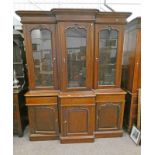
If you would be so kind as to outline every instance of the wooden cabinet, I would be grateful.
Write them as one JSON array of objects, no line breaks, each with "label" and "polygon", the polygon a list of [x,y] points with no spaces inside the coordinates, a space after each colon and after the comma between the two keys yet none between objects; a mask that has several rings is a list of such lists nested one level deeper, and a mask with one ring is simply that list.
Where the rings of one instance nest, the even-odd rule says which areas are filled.
[{"label": "wooden cabinet", "polygon": [[[38,92],[28,92],[26,95],[26,103],[28,107],[29,122],[30,130],[30,140],[44,140],[53,139],[57,139],[59,135],[58,120],[58,116],[57,99],[56,92],[52,94],[52,92],[45,92],[39,91],[41,92],[36,91]],[[44,95],[41,96],[42,92]],[[39,93],[41,94],[38,94]]]},{"label": "wooden cabinet", "polygon": [[[48,135],[49,139],[53,139],[58,137],[58,118],[57,109],[57,105],[52,105],[50,106],[29,106],[29,114],[30,120],[29,118],[31,128],[30,129],[30,134],[31,132],[30,139],[35,141],[37,136],[38,140],[40,140]],[[41,135],[43,136],[40,136]],[[39,137],[41,138],[38,138]]]},{"label": "wooden cabinet", "polygon": [[128,23],[125,30],[124,50],[123,54],[123,58],[122,77],[122,88],[128,92],[126,98],[126,106],[125,111],[124,126],[130,131],[131,129],[133,124],[136,123],[137,119],[137,115],[138,99],[138,89],[142,88],[141,87],[141,18],[135,18],[135,19]]},{"label": "wooden cabinet", "polygon": [[13,133],[18,135],[19,137],[23,136],[23,134],[24,130],[28,123],[27,111],[27,107],[25,105],[25,101],[24,94],[25,92],[21,89],[15,90],[14,88],[13,93]]},{"label": "wooden cabinet", "polygon": [[[122,53],[124,26],[126,23],[126,19],[131,13],[115,12],[101,12],[95,9],[53,9],[50,11],[17,11],[17,14],[21,17],[21,21],[23,24],[23,28],[25,40],[27,61],[29,74],[29,91],[26,95],[27,105],[29,108],[30,132],[30,140],[34,135],[36,139],[44,139],[39,136],[42,135],[46,140],[53,136],[51,132],[54,132],[55,137],[57,134],[57,130],[55,126],[56,115],[53,110],[53,105],[59,114],[58,121],[60,132],[60,139],[61,143],[81,142],[93,142],[95,135],[98,135],[98,129],[102,130],[100,135],[113,136],[111,135],[118,136],[122,135],[122,120],[124,109],[124,101],[120,100],[125,97],[125,92],[120,89]],[[50,96],[58,98],[58,102],[46,102]],[[116,101],[114,95],[119,96],[121,93],[121,98]],[[98,118],[100,123],[95,127]],[[109,100],[107,102],[104,98],[108,96]],[[29,98],[33,98],[33,104],[29,100]],[[98,102],[98,97],[101,97],[101,101]],[[40,98],[44,97],[44,101]]]},{"label": "wooden cabinet", "polygon": [[105,102],[107,103],[102,103],[97,105],[96,114],[97,119],[96,126],[96,130],[100,131],[103,130],[110,130],[108,129],[112,130],[119,129],[120,127],[120,116],[121,108],[121,104],[116,102],[111,103]]},{"label": "wooden cabinet", "polygon": [[59,43],[61,47],[61,61],[62,67],[61,78],[62,76],[61,88],[63,91],[70,90],[83,90],[92,89],[92,86],[93,70],[89,68],[93,68],[93,63],[92,65],[93,57],[93,33],[94,25],[91,23],[71,22],[63,22],[58,25],[58,30],[61,31],[61,36],[59,36],[63,39]]},{"label": "wooden cabinet", "polygon": [[115,91],[114,93],[112,89],[111,91],[110,89],[105,91],[103,90],[95,90],[96,98],[96,129],[95,133],[96,137],[107,137],[122,136],[123,132],[122,127],[124,112],[125,94],[125,92],[119,88],[115,89]]},{"label": "wooden cabinet", "polygon": [[53,24],[32,24],[28,25],[24,25],[23,30],[24,28],[25,40],[26,48],[27,52],[26,53],[28,66],[29,84],[29,89],[53,89],[57,89],[58,82],[57,81],[57,75],[56,58],[55,39],[55,25]]},{"label": "wooden cabinet", "polygon": [[129,15],[121,13],[117,15],[113,13],[109,14],[104,13],[100,13],[96,16],[95,27],[95,42],[94,73],[95,71],[94,78],[94,92],[96,95],[96,128],[95,133],[96,137],[105,137],[122,136],[123,132],[122,128],[124,109],[125,92],[120,89],[121,85],[121,64],[122,60],[123,42],[125,22],[125,18]]},{"label": "wooden cabinet", "polygon": [[95,27],[95,74],[94,85],[96,89],[112,88],[119,87],[120,85],[121,75],[120,73],[121,69],[121,61],[122,51],[123,43],[122,45],[123,31],[123,26],[119,25],[112,25],[96,24]]},{"label": "wooden cabinet", "polygon": [[25,128],[28,123],[27,108],[25,105],[25,100],[24,95],[27,89],[27,79],[26,68],[25,64],[26,64],[24,47],[23,46],[23,38],[21,33],[17,31],[14,30],[13,33],[13,68],[14,72],[13,85],[13,132],[14,134],[18,134],[18,136],[23,136],[23,133]]},{"label": "wooden cabinet", "polygon": [[95,95],[91,92],[87,91],[89,92],[78,92],[64,93],[60,93],[59,97],[60,99],[60,111],[61,135],[60,137],[61,143],[82,142],[90,142],[94,141],[94,134],[93,134],[95,126]]}]

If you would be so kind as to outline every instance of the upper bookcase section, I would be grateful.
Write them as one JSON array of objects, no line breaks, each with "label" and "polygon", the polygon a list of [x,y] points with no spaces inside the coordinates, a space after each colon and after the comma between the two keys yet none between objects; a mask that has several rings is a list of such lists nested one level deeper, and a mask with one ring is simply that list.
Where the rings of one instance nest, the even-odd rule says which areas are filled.
[{"label": "upper bookcase section", "polygon": [[111,24],[126,24],[126,19],[132,14],[129,12],[100,12],[99,10],[95,9],[53,9],[50,11],[16,11],[16,14],[20,16],[21,18],[21,23],[25,24],[38,23],[42,23],[47,24],[47,23],[66,22],[70,22],[74,21],[83,22],[90,22],[106,24],[106,23]]}]

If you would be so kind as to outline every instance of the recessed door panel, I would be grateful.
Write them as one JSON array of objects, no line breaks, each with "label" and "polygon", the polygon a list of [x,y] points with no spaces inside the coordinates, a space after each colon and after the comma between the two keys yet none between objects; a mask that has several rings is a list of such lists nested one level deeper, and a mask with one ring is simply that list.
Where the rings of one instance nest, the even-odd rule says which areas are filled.
[{"label": "recessed door panel", "polygon": [[105,103],[101,104],[98,104],[97,106],[96,113],[97,111],[96,116],[97,116],[96,129],[99,131],[106,130],[110,130],[119,129],[120,123],[121,111],[121,107],[119,103]]},{"label": "recessed door panel", "polygon": [[53,133],[57,133],[58,131],[58,116],[57,111],[55,106],[30,106],[29,109],[30,123],[31,133],[42,134]]},{"label": "recessed door panel", "polygon": [[80,109],[79,107],[79,109],[75,108],[76,109],[70,109],[69,108],[67,117],[68,129],[68,133],[87,133],[88,131],[88,110],[84,109]]}]

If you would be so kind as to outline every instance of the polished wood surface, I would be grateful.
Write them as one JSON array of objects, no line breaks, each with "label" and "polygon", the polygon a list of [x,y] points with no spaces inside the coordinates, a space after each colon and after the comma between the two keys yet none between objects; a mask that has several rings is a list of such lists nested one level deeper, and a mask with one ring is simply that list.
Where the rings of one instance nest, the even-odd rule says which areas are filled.
[{"label": "polished wood surface", "polygon": [[127,25],[125,32],[125,39],[123,55],[123,64],[122,81],[122,88],[124,88],[132,93],[137,93],[137,89],[141,87],[140,82],[141,76],[140,72],[141,62],[141,27],[140,29],[141,22],[141,18],[136,18]]},{"label": "polished wood surface", "polygon": [[58,118],[57,98],[58,97],[52,96],[49,97],[45,96],[28,96],[30,97],[26,97],[26,103],[28,107],[29,120],[30,132],[30,140],[44,140],[53,139],[57,139],[59,135]]},{"label": "polished wood surface", "polygon": [[[57,89],[58,87],[57,74],[57,70],[56,63],[57,65],[56,57],[55,40],[55,25],[53,24],[28,24],[30,25],[24,24],[26,25],[23,25],[24,34],[26,47],[26,53],[28,69],[29,83],[29,88],[30,90],[35,88],[40,89]],[[52,54],[52,59],[53,69],[54,79],[53,77],[54,82],[54,86],[49,86],[48,88],[46,87],[36,86],[35,81],[35,76],[34,65],[32,45],[31,33],[33,29],[41,29],[46,29],[50,31],[52,36],[51,40],[52,48],[51,46]]]},{"label": "polished wood surface", "polygon": [[52,105],[34,106],[29,106],[29,116],[30,134],[30,140],[42,140],[38,137],[41,137],[43,141],[44,140],[47,138],[48,135],[48,139],[57,139],[59,134],[58,125],[58,118],[57,105],[55,104],[56,105]]},{"label": "polished wood surface", "polygon": [[124,126],[130,131],[132,127],[133,124],[136,123],[137,119],[137,115],[138,97],[138,89],[141,88],[141,18],[137,17],[139,18],[136,18],[129,23],[127,25],[125,31],[125,36],[123,58],[122,77],[122,88],[128,92],[126,99],[126,106],[125,113]]},{"label": "polished wood surface", "polygon": [[[111,136],[109,137],[116,136],[122,136],[123,132],[122,128],[124,112],[125,94],[125,93],[123,90],[119,89],[113,93],[111,89],[111,94],[104,93],[103,89],[102,91],[96,90],[94,91],[96,95],[96,125],[95,136],[99,138],[104,137],[106,137]],[[114,130],[114,134],[113,132]]]},{"label": "polished wood surface", "polygon": [[[126,23],[126,18],[132,13],[124,12],[101,12],[95,9],[53,9],[50,11],[19,11],[15,12],[21,17],[21,22],[23,23],[23,27],[26,49],[26,53],[28,66],[29,84],[29,90],[26,94],[26,104],[29,109],[30,131],[30,140],[44,140],[60,138],[60,143],[89,142],[93,142],[95,137],[114,137],[122,135],[122,123],[124,111],[124,104],[125,92],[120,88],[121,74],[121,66],[122,56],[123,40],[124,26]],[[53,68],[52,75],[54,74],[54,86],[42,86],[38,87],[35,83],[35,72],[33,58],[31,31],[34,29],[40,30],[49,30],[52,35],[51,44],[52,49],[51,50],[54,57],[50,63]],[[110,27],[117,30],[118,36],[116,45],[117,47],[115,75],[115,81],[114,85],[110,85],[98,86],[98,63],[95,59],[99,57],[98,51],[99,47],[98,46],[98,34],[100,30],[109,28]],[[75,61],[71,64],[82,62],[79,66],[83,66],[78,70],[78,74],[70,76],[68,66],[68,61]],[[78,43],[74,40],[80,40],[80,43]],[[68,29],[72,30],[68,34]],[[68,37],[70,42],[68,47]],[[76,71],[72,67],[72,72]],[[72,82],[70,87],[69,80]],[[86,45],[83,43],[85,39]],[[77,53],[81,53],[78,56]]]},{"label": "polished wood surface", "polygon": [[115,84],[113,85],[108,86],[110,85],[98,85],[98,81],[99,77],[98,76],[99,60],[99,33],[101,30],[108,29],[109,25],[96,24],[95,27],[95,55],[94,59],[95,63],[95,67],[94,71],[95,69],[94,84],[94,88],[97,89],[112,88],[116,88],[120,87],[121,79],[121,67],[122,57],[123,41],[123,37],[124,25],[110,25],[110,29],[111,28],[118,31],[118,41],[117,45],[118,47],[117,52],[116,63],[116,67]]},{"label": "polished wood surface", "polygon": [[28,91],[25,95],[26,97],[37,96],[58,96],[58,95],[60,91],[58,90],[32,90]]},{"label": "polished wood surface", "polygon": [[[72,92],[71,95],[68,93],[60,93],[60,114],[61,132],[60,137],[61,143],[76,142],[81,142],[88,141],[87,138],[89,135],[89,141],[94,141],[94,136],[93,132],[95,127],[95,95],[91,92],[88,91],[87,93],[82,91],[80,92],[81,91],[77,92]],[[81,95],[84,94],[84,96]]]}]

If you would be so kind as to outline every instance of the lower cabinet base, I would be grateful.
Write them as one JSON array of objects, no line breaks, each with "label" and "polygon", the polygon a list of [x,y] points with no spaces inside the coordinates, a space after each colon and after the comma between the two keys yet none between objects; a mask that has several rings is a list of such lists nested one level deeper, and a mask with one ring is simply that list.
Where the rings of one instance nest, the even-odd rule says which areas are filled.
[{"label": "lower cabinet base", "polygon": [[60,137],[60,141],[62,144],[67,143],[85,143],[86,141],[86,143],[90,142],[94,142],[94,138],[96,137],[92,136],[73,136],[71,137]]},{"label": "lower cabinet base", "polygon": [[95,129],[95,96],[93,92],[89,91],[83,92],[84,91],[78,92],[65,92],[60,93],[59,98],[59,104],[60,104],[59,108],[61,132],[60,139],[61,143],[74,143],[93,142],[94,140],[94,133],[93,133]]},{"label": "lower cabinet base", "polygon": [[39,134],[31,134],[29,137],[30,141],[42,141],[51,140],[55,140],[59,139],[59,137],[55,135],[54,137],[54,135],[50,135],[46,134],[48,135],[44,134],[45,135]]},{"label": "lower cabinet base", "polygon": [[123,130],[119,130],[115,131],[105,131],[95,132],[95,138],[106,138],[119,137],[123,136]]},{"label": "lower cabinet base", "polygon": [[[36,96],[32,94],[34,96],[26,95],[26,102],[28,107],[29,121],[29,125],[30,133],[29,140],[34,141],[53,140],[60,139],[60,143],[64,144],[65,143],[83,143],[94,142],[94,138],[103,138],[118,137],[123,136],[123,132],[122,127],[124,111],[125,92],[119,89],[114,90],[95,90],[94,92],[90,91],[66,92],[62,92],[55,96],[49,94],[42,94],[42,96]],[[49,95],[45,97],[44,95]]]}]

